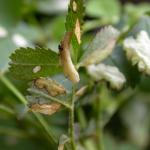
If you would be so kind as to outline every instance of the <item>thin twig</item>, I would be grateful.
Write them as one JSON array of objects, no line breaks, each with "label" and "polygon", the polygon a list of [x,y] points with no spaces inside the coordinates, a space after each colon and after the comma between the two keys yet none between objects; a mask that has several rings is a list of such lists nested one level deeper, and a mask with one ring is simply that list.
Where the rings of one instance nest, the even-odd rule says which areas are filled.
[{"label": "thin twig", "polygon": [[96,118],[96,133],[98,141],[97,145],[98,143],[98,150],[104,150],[103,141],[103,128],[101,124],[102,119],[101,106],[101,101],[99,97],[98,97],[96,105],[96,115],[97,113]]},{"label": "thin twig", "polygon": [[[102,101],[100,100],[102,100],[100,96],[100,95],[101,94],[97,94],[96,103],[94,103],[95,107],[95,115],[96,129],[97,143],[98,150],[104,150],[103,139],[103,131],[102,122],[102,118],[101,103]],[[97,93],[101,92],[99,91],[101,90],[99,86],[96,86],[96,89]]]},{"label": "thin twig", "polygon": [[74,129],[74,107],[75,93],[75,86],[73,86],[72,94],[71,103],[71,108],[69,114],[70,114],[69,117],[69,132],[70,138],[72,149],[72,150],[76,150],[75,137],[74,132],[75,134]]}]

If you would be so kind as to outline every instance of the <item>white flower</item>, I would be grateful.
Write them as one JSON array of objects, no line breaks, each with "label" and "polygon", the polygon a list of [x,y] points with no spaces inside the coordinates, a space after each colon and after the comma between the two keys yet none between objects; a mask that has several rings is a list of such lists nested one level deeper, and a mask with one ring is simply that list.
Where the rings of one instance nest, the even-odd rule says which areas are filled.
[{"label": "white flower", "polygon": [[118,90],[122,88],[123,84],[127,81],[126,80],[123,74],[119,71],[117,67],[113,66],[111,66],[103,64],[99,64],[97,65],[91,65],[87,67],[88,72],[91,77],[95,80],[97,81],[99,80],[103,80],[103,79],[109,82],[111,87],[115,89],[119,89]]},{"label": "white flower", "polygon": [[134,65],[138,64],[138,67],[139,71],[144,72],[149,75],[150,75],[150,39],[146,31],[141,31],[138,35],[136,39],[135,39],[132,37],[126,38],[123,43],[124,48],[126,52],[127,57],[130,61],[131,59],[132,64]]}]

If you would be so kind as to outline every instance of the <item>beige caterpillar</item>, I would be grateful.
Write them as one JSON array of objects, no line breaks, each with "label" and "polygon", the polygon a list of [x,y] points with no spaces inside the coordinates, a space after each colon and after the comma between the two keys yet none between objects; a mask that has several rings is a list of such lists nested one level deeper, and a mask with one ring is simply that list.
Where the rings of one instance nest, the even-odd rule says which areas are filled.
[{"label": "beige caterpillar", "polygon": [[61,64],[62,64],[64,73],[67,78],[74,83],[75,83],[79,82],[80,78],[79,79],[79,75],[71,59],[70,50],[70,46],[71,38],[73,33],[71,32],[66,32],[66,33],[62,41],[61,42],[60,47],[59,45],[59,49]]}]

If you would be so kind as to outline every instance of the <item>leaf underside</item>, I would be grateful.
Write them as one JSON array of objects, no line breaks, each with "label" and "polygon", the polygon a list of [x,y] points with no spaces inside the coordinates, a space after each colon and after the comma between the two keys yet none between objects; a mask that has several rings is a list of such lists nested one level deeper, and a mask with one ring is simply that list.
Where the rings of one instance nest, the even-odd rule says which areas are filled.
[{"label": "leaf underside", "polygon": [[80,66],[87,66],[92,64],[96,64],[107,58],[112,52],[113,49],[120,34],[118,30],[111,26],[107,26],[109,27],[105,27],[99,31],[92,41],[89,45],[89,46],[81,58],[80,62]]}]

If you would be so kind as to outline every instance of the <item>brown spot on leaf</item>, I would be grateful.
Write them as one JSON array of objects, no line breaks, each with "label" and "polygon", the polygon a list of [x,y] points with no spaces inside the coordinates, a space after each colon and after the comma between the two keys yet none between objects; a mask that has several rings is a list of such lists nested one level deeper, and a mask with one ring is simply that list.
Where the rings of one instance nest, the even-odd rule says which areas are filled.
[{"label": "brown spot on leaf", "polygon": [[66,93],[66,89],[60,84],[59,84],[53,80],[45,78],[39,78],[37,79],[36,79],[34,83],[37,88],[46,90],[50,96],[55,96],[59,95],[64,94]]},{"label": "brown spot on leaf", "polygon": [[34,112],[38,112],[46,115],[51,115],[55,113],[61,108],[61,104],[57,103],[46,104],[32,103],[34,104],[30,104],[29,109],[30,107],[30,110]]},{"label": "brown spot on leaf", "polygon": [[74,0],[72,4],[73,8],[73,11],[76,12],[77,10],[77,4]]}]

